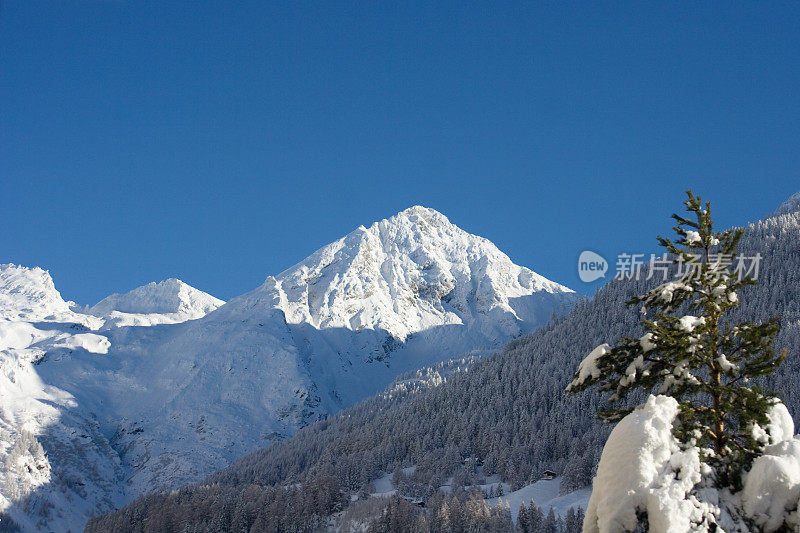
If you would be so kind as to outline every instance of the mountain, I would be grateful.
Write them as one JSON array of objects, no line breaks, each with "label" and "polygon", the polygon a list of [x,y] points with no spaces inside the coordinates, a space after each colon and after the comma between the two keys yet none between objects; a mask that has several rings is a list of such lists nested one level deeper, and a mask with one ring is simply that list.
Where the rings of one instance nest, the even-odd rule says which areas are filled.
[{"label": "mountain", "polygon": [[89,309],[89,313],[106,319],[107,326],[146,326],[167,323],[177,323],[200,318],[226,303],[175,278],[171,278],[158,283],[152,282],[123,294],[113,294],[105,298]]},{"label": "mountain", "polygon": [[800,210],[800,192],[793,195],[779,206],[777,210],[773,214],[773,216],[792,213]]},{"label": "mountain", "polygon": [[507,338],[548,320],[552,309],[571,301],[572,290],[546,279],[525,267],[517,266],[490,241],[470,234],[450,223],[446,217],[433,209],[416,206],[366,228],[362,226],[341,239],[322,248],[303,261],[274,278],[268,278],[263,288],[276,302],[290,324],[307,323],[319,329],[334,328],[384,330],[396,339],[405,340],[408,335],[442,325],[466,325],[479,330],[489,339]]},{"label": "mountain", "polygon": [[[75,306],[74,302],[65,302],[56,288],[49,272],[37,267],[29,268],[10,263],[0,265],[0,319],[8,321],[83,323],[87,320],[87,316],[72,310]],[[99,324],[100,321],[88,319],[93,324]]]},{"label": "mountain", "polygon": [[[110,296],[68,323],[46,322],[34,324],[50,340],[64,334],[72,341],[20,343],[0,352],[0,367],[11,384],[23,370],[28,384],[18,395],[23,400],[0,412],[0,424],[7,432],[0,441],[28,443],[0,452],[9,465],[2,471],[3,494],[15,494],[0,504],[25,530],[80,528],[90,515],[106,512],[148,490],[169,488],[199,480],[252,450],[289,438],[299,429],[381,391],[399,374],[465,354],[487,355],[512,338],[536,329],[572,306],[578,298],[574,292],[517,265],[488,241],[459,229],[435,210],[414,207],[370,226],[357,229],[247,293],[223,303],[176,280],[146,285],[126,294]],[[15,327],[35,327],[16,318],[7,322]],[[32,469],[43,474],[33,480],[26,473]]]},{"label": "mountain", "polygon": [[[366,529],[369,521],[396,511],[401,503],[365,497],[392,471],[402,494],[412,500],[425,500],[432,531],[445,530],[434,520],[465,518],[447,509],[479,509],[471,504],[458,505],[438,490],[442,485],[484,485],[490,479],[506,481],[512,490],[528,487],[546,468],[560,474],[563,492],[588,486],[610,428],[594,417],[602,401],[594,390],[568,397],[564,391],[580,361],[597,345],[637,333],[640,318],[637,309],[624,304],[632,296],[643,293],[661,280],[643,277],[612,281],[600,289],[593,298],[579,302],[567,316],[531,334],[511,341],[501,352],[491,357],[431,368],[402,376],[383,393],[339,413],[336,417],[304,428],[294,438],[250,454],[199,484],[166,494],[151,493],[113,514],[90,523],[87,531],[133,531],[145,518],[152,527],[178,525],[201,531],[262,524],[279,524],[313,528],[327,522],[331,513],[344,507],[355,520],[345,526]],[[796,421],[800,415],[800,283],[800,209],[790,209],[747,226],[739,248],[742,256],[762,256],[757,285],[743,290],[733,321],[745,319],[762,321],[780,314],[782,329],[776,340],[776,348],[788,348],[790,356],[764,385],[779,392]],[[414,520],[415,507],[408,506],[402,519]]]}]

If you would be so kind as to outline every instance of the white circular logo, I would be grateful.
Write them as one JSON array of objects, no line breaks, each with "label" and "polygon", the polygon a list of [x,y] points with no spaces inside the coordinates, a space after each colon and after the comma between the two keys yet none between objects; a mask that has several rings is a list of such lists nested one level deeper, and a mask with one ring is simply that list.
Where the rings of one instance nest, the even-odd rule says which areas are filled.
[{"label": "white circular logo", "polygon": [[601,255],[585,249],[580,255],[578,261],[578,272],[580,280],[587,283],[592,282],[604,276],[608,269],[608,263]]}]

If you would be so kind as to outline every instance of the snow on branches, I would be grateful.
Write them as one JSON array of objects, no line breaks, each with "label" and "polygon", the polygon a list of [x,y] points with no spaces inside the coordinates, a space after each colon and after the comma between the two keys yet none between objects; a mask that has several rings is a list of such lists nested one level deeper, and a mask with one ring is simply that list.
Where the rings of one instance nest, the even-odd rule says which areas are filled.
[{"label": "snow on branches", "polygon": [[[674,398],[676,414],[670,431],[683,450],[695,450],[715,488],[741,491],[743,475],[756,458],[763,455],[768,444],[759,429],[770,425],[769,413],[779,404],[777,398],[751,385],[750,379],[772,373],[786,356],[786,352],[776,355],[772,346],[779,329],[778,318],[761,323],[745,322],[733,325],[725,319],[727,313],[739,305],[739,290],[756,281],[730,266],[736,263],[738,243],[743,233],[739,228],[716,233],[713,228],[710,206],[687,190],[686,208],[693,216],[692,220],[675,214],[677,239],[658,238],[681,275],[677,280],[664,283],[629,301],[628,305],[642,305],[642,324],[646,333],[639,338],[627,337],[620,339],[613,348],[606,344],[598,346],[581,363],[566,391],[577,392],[593,386],[607,393],[610,407],[601,411],[601,417],[609,421],[621,421],[631,413],[630,394],[636,390]],[[644,309],[656,316],[646,320]]]}]

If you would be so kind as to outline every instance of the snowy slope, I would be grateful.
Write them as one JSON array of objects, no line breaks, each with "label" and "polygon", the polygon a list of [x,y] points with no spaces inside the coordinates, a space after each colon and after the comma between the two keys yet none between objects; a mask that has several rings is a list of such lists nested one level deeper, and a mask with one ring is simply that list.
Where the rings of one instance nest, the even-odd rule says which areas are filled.
[{"label": "snowy slope", "polygon": [[28,530],[42,529],[52,519],[60,523],[59,529],[82,527],[87,515],[110,510],[125,500],[120,483],[123,477],[118,458],[90,415],[80,412],[72,394],[43,382],[38,371],[46,361],[59,359],[78,352],[101,358],[111,346],[106,337],[95,332],[103,323],[102,319],[74,311],[72,302],[64,302],[47,271],[7,264],[0,266],[0,511],[7,511],[19,525]]},{"label": "snowy slope", "polygon": [[531,501],[541,508],[545,514],[552,508],[556,514],[565,518],[569,509],[586,509],[591,495],[591,488],[586,488],[561,495],[559,493],[560,476],[549,480],[539,480],[514,491],[499,497],[487,499],[487,503],[491,506],[495,506],[501,503],[507,503],[511,511],[513,522],[517,522],[520,507],[521,503],[529,506]]},{"label": "snowy slope", "polygon": [[224,302],[177,279],[171,278],[158,283],[152,282],[123,294],[112,294],[99,302],[89,310],[90,314],[106,318],[107,326],[146,326],[167,323],[176,323],[199,318],[221,306]]},{"label": "snowy slope", "polygon": [[90,326],[100,326],[101,321],[73,311],[74,302],[65,302],[57,290],[49,273],[39,267],[29,268],[9,263],[0,265],[0,319],[15,321],[37,322],[41,321],[75,323],[80,323]]},{"label": "snowy slope", "polygon": [[800,211],[800,192],[797,192],[779,206],[772,216],[787,214],[793,212]]},{"label": "snowy slope", "polygon": [[[513,263],[490,242],[459,229],[434,210],[415,207],[366,228],[361,227],[251,291],[224,303],[177,280],[168,280],[104,299],[84,314],[69,310],[44,272],[34,268],[8,275],[2,309],[10,335],[1,359],[9,384],[24,373],[26,386],[17,391],[12,409],[0,411],[0,418],[9,431],[5,453],[23,439],[23,425],[42,444],[49,463],[40,469],[49,475],[38,484],[25,481],[29,504],[14,495],[15,505],[3,504],[18,521],[59,531],[80,526],[89,514],[104,511],[147,490],[169,488],[199,479],[257,447],[291,436],[297,429],[379,391],[401,373],[467,353],[488,353],[518,335],[532,330],[575,303],[576,293]],[[54,481],[55,472],[70,472],[70,482]],[[22,413],[36,417],[35,423],[22,422]],[[71,442],[68,435],[79,435],[82,440]],[[39,458],[34,448],[30,462]],[[42,512],[33,523],[32,512]]]},{"label": "snowy slope", "polygon": [[[111,445],[113,434],[101,431],[96,414],[106,408],[102,402],[87,410],[66,387],[52,387],[52,380],[42,379],[48,371],[66,366],[74,369],[83,358],[92,362],[91,375],[97,379],[96,368],[103,365],[111,347],[106,329],[115,327],[119,322],[113,310],[104,317],[81,313],[73,302],[64,302],[48,272],[41,269],[6,264],[0,266],[0,466],[0,511],[5,511],[25,530],[82,528],[88,516],[113,509],[127,500],[124,483],[126,475],[118,453]],[[219,301],[183,283],[168,281],[131,291],[142,303],[138,310],[163,312],[144,315],[153,323],[166,318],[175,321],[201,316],[204,306],[218,306]],[[121,295],[114,304],[126,305],[126,295]],[[149,301],[145,298],[148,288],[155,288]],[[181,302],[169,301],[171,295],[179,296]]]},{"label": "snowy slope", "polygon": [[[252,291],[234,299],[203,318],[178,327],[112,331],[111,337],[122,362],[118,372],[140,385],[131,396],[104,398],[127,421],[119,426],[117,440],[126,450],[123,460],[136,467],[130,481],[136,491],[191,482],[253,449],[292,435],[297,429],[380,391],[399,374],[468,352],[493,350],[513,336],[531,330],[577,298],[573,292],[514,264],[489,242],[458,229],[437,212],[423,208],[413,208],[365,229],[361,227]],[[94,373],[81,366],[53,370],[52,378],[69,390],[93,389]]]}]

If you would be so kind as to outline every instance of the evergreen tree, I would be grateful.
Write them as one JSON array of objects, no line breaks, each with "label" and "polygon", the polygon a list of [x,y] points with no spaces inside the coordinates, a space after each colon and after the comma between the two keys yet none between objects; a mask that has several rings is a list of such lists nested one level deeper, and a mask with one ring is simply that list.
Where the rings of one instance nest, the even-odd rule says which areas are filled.
[{"label": "evergreen tree", "polygon": [[520,505],[517,522],[518,528],[524,533],[531,533],[530,520],[527,507],[523,501]]},{"label": "evergreen tree", "polygon": [[529,520],[528,520],[530,527],[530,532],[539,532],[543,526],[544,518],[543,512],[539,506],[535,504],[535,503],[532,499],[529,506]]},{"label": "evergreen tree", "polygon": [[576,514],[574,508],[570,507],[566,514],[565,523],[565,528],[567,533],[574,533],[579,531]]},{"label": "evergreen tree", "polygon": [[430,533],[430,527],[428,519],[425,513],[419,513],[416,518],[413,527],[413,531],[417,533]]},{"label": "evergreen tree", "polygon": [[742,229],[714,232],[710,206],[687,190],[686,207],[693,219],[675,215],[677,239],[657,238],[668,253],[665,257],[677,271],[676,281],[669,281],[629,301],[629,305],[643,304],[641,312],[645,317],[650,309],[656,312],[654,319],[641,319],[646,334],[639,338],[624,337],[613,347],[600,345],[582,362],[567,390],[573,393],[598,384],[601,391],[609,391],[611,407],[600,412],[606,421],[617,421],[631,411],[625,404],[635,389],[673,396],[679,403],[679,414],[673,429],[675,436],[686,445],[700,447],[704,461],[713,466],[717,486],[739,488],[742,472],[763,449],[766,440],[758,438],[752,428],[769,424],[768,411],[778,399],[755,385],[749,380],[772,373],[786,357],[786,350],[777,356],[773,349],[774,339],[779,330],[779,320],[774,318],[763,323],[747,322],[731,324],[725,316],[739,304],[738,291],[756,282],[744,274],[745,258],[737,255],[737,246],[742,235]]},{"label": "evergreen tree", "polygon": [[594,471],[594,464],[588,453],[568,462],[563,471],[559,487],[560,494],[565,494],[589,486],[591,483]]},{"label": "evergreen tree", "polygon": [[585,513],[583,509],[584,508],[578,508],[575,519],[577,527],[575,530],[575,533],[579,533],[582,531],[582,527],[585,517]]},{"label": "evergreen tree", "polygon": [[545,519],[543,520],[540,531],[543,533],[559,533],[558,522],[554,512],[551,507]]}]

